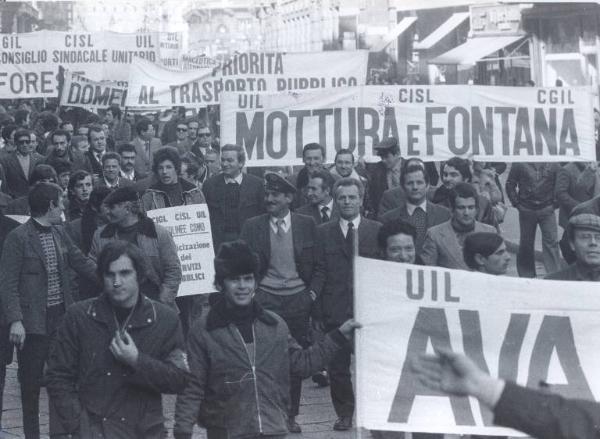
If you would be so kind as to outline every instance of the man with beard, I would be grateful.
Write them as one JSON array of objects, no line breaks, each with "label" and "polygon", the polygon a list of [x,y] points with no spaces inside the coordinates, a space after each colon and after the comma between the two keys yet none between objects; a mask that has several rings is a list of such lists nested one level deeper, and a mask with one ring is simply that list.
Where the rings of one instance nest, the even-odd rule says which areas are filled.
[{"label": "man with beard", "polygon": [[[240,236],[259,257],[261,269],[257,281],[256,300],[265,308],[278,314],[287,324],[291,335],[303,347],[309,346],[309,320],[311,308],[316,295],[310,288],[315,262],[315,223],[313,218],[289,212],[297,188],[276,173],[267,173],[265,177],[265,206],[267,213],[245,221]],[[295,419],[299,412],[302,381],[300,376],[290,376],[290,392],[291,407],[288,413],[288,430],[293,433],[300,433],[301,429]]]},{"label": "man with beard", "polygon": [[422,260],[425,265],[467,270],[468,268],[464,260],[463,253],[464,240],[469,233],[476,232],[485,232],[496,233],[496,228],[476,221],[478,210],[478,194],[471,184],[461,182],[456,184],[449,198],[452,216],[450,220],[428,229],[420,255]]},{"label": "man with beard", "polygon": [[85,169],[86,165],[85,156],[80,152],[70,146],[71,136],[66,130],[59,129],[51,133],[48,139],[50,142],[51,146],[45,161],[44,162],[54,167],[56,162],[63,160],[70,161],[73,171],[81,169]]},{"label": "man with beard", "polygon": [[546,279],[578,281],[600,281],[600,217],[591,213],[580,213],[570,217],[567,232],[570,245],[576,256],[576,261],[564,269],[546,276]]}]

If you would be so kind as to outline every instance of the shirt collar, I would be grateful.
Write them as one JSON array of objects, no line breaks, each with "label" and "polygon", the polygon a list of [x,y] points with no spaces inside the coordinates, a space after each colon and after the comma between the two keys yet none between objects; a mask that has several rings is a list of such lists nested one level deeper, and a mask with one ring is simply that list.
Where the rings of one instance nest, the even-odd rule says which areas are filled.
[{"label": "shirt collar", "polygon": [[129,174],[124,171],[121,169],[120,173],[121,177],[128,179],[133,181],[135,178],[135,169],[132,170]]},{"label": "shirt collar", "polygon": [[[349,221],[342,218],[340,218],[339,222],[343,235],[346,236],[347,234]],[[354,229],[358,229],[359,225],[360,225],[361,217],[359,214],[357,217],[352,220],[353,225]]]},{"label": "shirt collar", "polygon": [[243,173],[240,173],[237,177],[233,178],[231,178],[228,176],[224,176],[225,182],[227,184],[232,183],[236,183],[239,185],[241,185],[243,177]]},{"label": "shirt collar", "polygon": [[[288,211],[287,215],[285,217],[281,218],[284,222],[283,221],[282,228],[286,234],[291,226],[291,212]],[[277,233],[278,229],[277,226],[277,222],[281,219],[276,217],[271,216],[270,219],[270,223],[271,229],[275,232],[273,233]]]},{"label": "shirt collar", "polygon": [[119,186],[119,177],[116,182],[117,183],[111,184],[104,178],[104,180],[106,187],[111,188],[115,188]]},{"label": "shirt collar", "polygon": [[323,207],[327,207],[328,208],[327,213],[330,215],[333,210],[333,199],[332,199],[326,204],[319,204],[318,207],[320,213]]},{"label": "shirt collar", "polygon": [[412,216],[414,212],[417,207],[421,208],[424,212],[428,211],[426,210],[427,200],[425,199],[421,204],[417,205],[415,205],[407,201],[406,204],[406,208],[409,215]]}]

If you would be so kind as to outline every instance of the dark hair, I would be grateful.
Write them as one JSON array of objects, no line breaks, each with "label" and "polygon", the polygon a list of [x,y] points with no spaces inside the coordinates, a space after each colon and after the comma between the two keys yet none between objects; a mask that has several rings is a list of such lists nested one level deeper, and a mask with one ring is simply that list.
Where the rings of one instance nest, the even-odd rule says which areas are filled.
[{"label": "dark hair", "polygon": [[86,140],[86,137],[82,135],[74,135],[71,139],[71,144],[74,148],[78,148],[78,143],[82,141]]},{"label": "dark hair", "polygon": [[30,186],[32,186],[44,179],[53,178],[55,184],[58,180],[57,173],[54,168],[50,165],[46,164],[37,164],[34,168],[31,174],[30,181]]},{"label": "dark hair", "polygon": [[15,124],[19,126],[23,124],[22,123],[26,121],[29,114],[29,111],[22,109],[15,111],[14,118]]},{"label": "dark hair", "polygon": [[457,183],[453,190],[450,192],[449,201],[451,209],[454,210],[456,206],[456,198],[460,197],[464,199],[469,198],[474,198],[477,209],[479,206],[479,198],[478,194],[476,190],[472,185],[468,183],[461,182]]},{"label": "dark hair", "polygon": [[430,184],[430,179],[428,174],[423,167],[417,164],[411,164],[403,169],[400,176],[400,180],[402,188],[404,188],[406,178],[408,174],[419,172],[422,172],[426,184]]},{"label": "dark hair", "polygon": [[17,129],[14,134],[14,137],[15,143],[19,137],[22,137],[27,136],[30,140],[31,136],[31,131],[27,129]]},{"label": "dark hair", "polygon": [[323,159],[325,159],[326,152],[324,147],[318,143],[308,143],[303,147],[302,156],[303,157],[304,157],[306,152],[312,150],[320,150],[322,154]]},{"label": "dark hair", "polygon": [[45,131],[52,131],[58,128],[59,124],[59,120],[57,116],[51,112],[47,111],[43,111],[38,117],[39,120],[42,127]]},{"label": "dark hair", "polygon": [[350,177],[343,177],[335,182],[333,190],[334,198],[336,198],[335,195],[339,187],[343,187],[356,186],[359,192],[359,197],[362,199],[364,195],[364,187],[361,181],[357,179]]},{"label": "dark hair", "polygon": [[349,149],[345,148],[347,149],[341,149],[338,151],[337,152],[334,159],[334,164],[337,160],[338,156],[343,155],[351,155],[353,164],[355,161],[355,160],[353,152]]},{"label": "dark hair", "polygon": [[259,278],[260,266],[260,261],[258,256],[248,245],[245,241],[239,240],[221,243],[214,260],[215,276],[214,284],[218,287],[223,287],[224,280],[228,278],[252,273],[257,282]]},{"label": "dark hair", "polygon": [[394,236],[399,234],[403,234],[413,237],[413,242],[416,241],[417,235],[417,230],[413,225],[401,220],[396,220],[384,223],[378,232],[377,239],[380,250],[384,251],[387,247],[387,241],[389,237]]},{"label": "dark hair", "polygon": [[64,130],[66,125],[70,125],[74,126],[74,123],[68,120],[64,121],[59,124],[59,128]]},{"label": "dark hair", "polygon": [[[32,218],[33,217],[40,217],[46,214],[50,207],[51,202],[58,204],[59,199],[62,195],[62,188],[54,183],[39,182],[32,186],[28,194],[28,202]],[[51,172],[54,172],[53,168]]]},{"label": "dark hair", "polygon": [[72,164],[71,162],[67,160],[59,159],[60,160],[55,160],[52,166],[56,172],[57,176],[61,176],[59,175],[66,172],[71,172],[72,170]]},{"label": "dark hair", "polygon": [[77,170],[70,176],[67,188],[69,196],[70,196],[77,182],[82,180],[89,176],[90,177],[92,177],[90,173],[84,170]]},{"label": "dark hair", "polygon": [[122,112],[118,105],[111,105],[108,110],[109,111],[111,112],[113,117],[120,120],[122,116]]},{"label": "dark hair", "polygon": [[467,235],[464,242],[463,253],[463,257],[466,264],[470,269],[477,270],[479,267],[475,260],[475,254],[480,254],[485,257],[488,257],[498,250],[504,241],[502,237],[499,234],[491,232],[475,232]]},{"label": "dark hair", "polygon": [[88,135],[87,133],[88,139],[91,145],[91,136],[92,132],[103,133],[104,133],[102,126],[97,124],[93,124],[89,126]]},{"label": "dark hair", "polygon": [[123,152],[134,152],[137,156],[137,152],[134,145],[130,143],[121,143],[118,147],[118,152],[121,156]]},{"label": "dark hair", "polygon": [[321,185],[323,189],[328,189],[331,194],[334,184],[335,186],[335,181],[331,173],[323,169],[319,169],[314,171],[309,174],[309,179],[318,178],[322,181]]},{"label": "dark hair", "polygon": [[116,160],[119,164],[120,166],[121,161],[121,157],[118,153],[113,151],[108,151],[110,152],[107,152],[102,156],[101,161],[103,167],[106,161],[111,159]]},{"label": "dark hair", "polygon": [[18,129],[17,125],[13,124],[14,123],[10,123],[5,126],[2,130],[1,136],[5,141],[9,141],[12,133]]},{"label": "dark hair", "polygon": [[63,129],[57,129],[52,132],[50,136],[51,142],[54,143],[54,137],[57,136],[65,136],[68,143],[69,142],[71,141],[71,136],[68,131],[67,131]]},{"label": "dark hair", "polygon": [[443,174],[444,169],[446,166],[450,166],[456,169],[460,173],[462,177],[464,182],[470,182],[472,178],[472,174],[468,160],[458,157],[453,157],[446,162],[441,164],[441,173]]},{"label": "dark hair", "polygon": [[135,128],[136,132],[139,136],[143,131],[147,131],[149,126],[153,124],[152,123],[150,119],[144,117],[137,121]]},{"label": "dark hair", "polygon": [[[81,235],[82,251],[87,255],[90,251],[94,233],[97,229],[99,227],[98,214],[100,212],[101,206],[104,200],[112,191],[112,189],[106,186],[100,186],[93,189],[90,195],[90,197],[83,210],[81,221]],[[71,180],[69,182],[71,185]]]},{"label": "dark hair", "polygon": [[197,164],[190,161],[187,165],[187,169],[186,171],[189,177],[190,176],[196,176],[200,168],[199,167]]},{"label": "dark hair", "polygon": [[241,146],[233,144],[227,144],[222,147],[221,148],[221,155],[223,152],[230,151],[235,151],[237,154],[238,161],[243,164],[245,163],[246,157],[245,150]]},{"label": "dark hair", "polygon": [[111,264],[122,256],[127,256],[131,261],[136,273],[138,285],[141,285],[145,279],[146,268],[146,264],[144,256],[141,250],[135,245],[127,241],[116,240],[118,241],[111,241],[103,247],[97,259],[97,276],[101,283],[104,281],[104,276],[108,271]]},{"label": "dark hair", "polygon": [[167,160],[171,161],[178,175],[181,171],[181,159],[179,155],[178,151],[175,147],[166,146],[156,151],[153,156],[153,161],[152,170],[154,174],[158,174],[158,168],[159,164]]}]

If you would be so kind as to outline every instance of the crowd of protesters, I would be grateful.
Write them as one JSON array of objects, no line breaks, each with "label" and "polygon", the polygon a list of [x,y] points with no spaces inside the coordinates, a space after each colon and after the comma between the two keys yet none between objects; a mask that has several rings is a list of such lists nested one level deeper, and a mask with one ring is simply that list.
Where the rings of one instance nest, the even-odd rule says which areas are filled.
[{"label": "crowd of protesters", "polygon": [[[302,431],[297,421],[303,379],[310,376],[318,385],[330,387],[331,400],[337,416],[333,430],[351,430],[355,408],[350,368],[354,327],[352,261],[355,250],[362,256],[399,262],[506,275],[511,258],[501,231],[509,203],[518,210],[520,238],[516,252],[517,273],[522,277],[536,277],[534,241],[538,225],[541,231],[543,263],[548,280],[600,281],[600,170],[597,163],[475,163],[457,156],[439,164],[402,156],[402,139],[385,138],[373,146],[381,161],[369,164],[346,148],[327,158],[324,145],[312,143],[303,146],[303,168],[245,168],[245,150],[237,144],[218,145],[218,125],[178,107],[162,127],[153,117],[124,115],[118,107],[75,117],[49,105],[42,112],[23,102],[19,107],[0,112],[0,304],[0,390],[16,349],[26,438],[39,438],[39,394],[44,383],[50,396],[50,437],[144,438],[165,437],[160,394],[177,393],[174,437],[190,439],[195,423],[206,429],[209,439],[270,436],[276,438]],[[145,215],[149,210],[201,203],[208,205],[215,250],[216,291],[207,299],[203,296],[176,297],[182,274],[175,244],[168,231]],[[423,359],[426,367],[437,360]],[[565,230],[559,239],[558,224]]]}]

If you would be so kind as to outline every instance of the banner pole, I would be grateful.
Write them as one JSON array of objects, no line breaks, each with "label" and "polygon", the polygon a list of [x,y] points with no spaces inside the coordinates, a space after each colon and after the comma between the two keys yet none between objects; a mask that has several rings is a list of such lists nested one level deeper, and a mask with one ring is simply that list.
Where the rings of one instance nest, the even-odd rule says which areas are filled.
[{"label": "banner pole", "polygon": [[[359,377],[358,362],[356,354],[357,350],[358,338],[361,336],[358,333],[359,329],[356,329],[353,337],[353,351],[355,355],[354,362],[355,390],[355,397],[356,405],[355,403],[356,417],[356,439],[362,439],[361,429],[358,424],[358,422],[361,418],[360,414],[361,412],[361,405],[357,396],[359,393],[360,382]],[[352,283],[353,305],[353,315],[356,320],[357,316],[356,283],[357,277],[356,272],[357,262],[357,258],[359,255],[359,235],[358,231],[359,227],[355,227],[353,231],[352,268]]]}]

